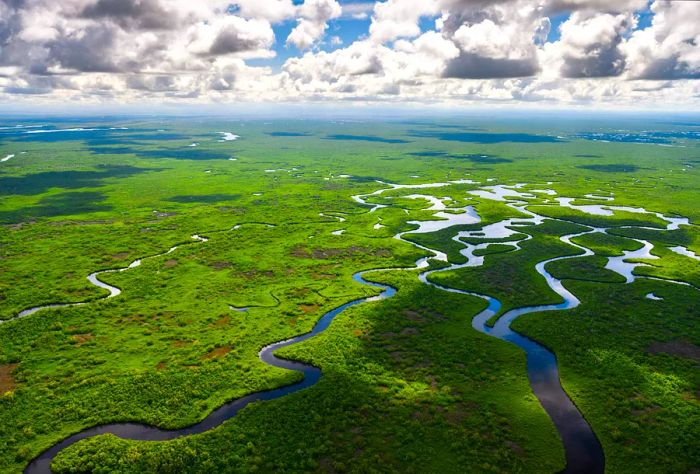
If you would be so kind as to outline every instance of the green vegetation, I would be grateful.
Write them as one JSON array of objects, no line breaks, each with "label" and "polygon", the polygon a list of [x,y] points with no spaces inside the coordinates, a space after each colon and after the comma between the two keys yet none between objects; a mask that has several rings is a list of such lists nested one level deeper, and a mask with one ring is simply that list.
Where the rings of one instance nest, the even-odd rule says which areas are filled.
[{"label": "green vegetation", "polygon": [[[689,290],[681,286],[641,280],[629,285],[603,285],[585,282],[571,282],[566,285],[576,294],[586,295],[581,306],[565,314],[532,313],[515,322],[513,327],[549,344],[557,354],[564,387],[592,422],[606,452],[606,467],[611,472],[690,472],[700,464],[700,454],[689,446],[700,437],[700,410],[698,398],[700,375],[697,368],[700,337],[697,307],[698,295],[689,295]],[[655,302],[644,297],[651,291],[665,300]]]},{"label": "green vegetation", "polygon": [[[59,473],[74,468],[84,469],[97,458],[101,466],[121,470],[121,460],[128,456],[134,460],[124,472],[140,472],[157,468],[175,472],[185,469],[191,472],[249,472],[253,470],[329,470],[374,471],[379,461],[384,471],[423,472],[427,470],[460,471],[460,466],[473,465],[484,471],[522,470],[535,471],[543,467],[553,472],[562,466],[563,454],[556,441],[555,430],[531,393],[521,368],[525,359],[517,350],[470,330],[469,316],[481,306],[481,301],[457,295],[446,296],[415,281],[415,273],[376,276],[401,288],[397,298],[354,308],[317,339],[283,351],[282,355],[311,362],[323,369],[324,375],[317,387],[282,399],[259,404],[210,433],[159,445],[123,441],[109,436],[68,449],[56,463]],[[484,449],[493,454],[487,459],[482,458]],[[440,300],[427,306],[422,302]],[[538,433],[533,438],[523,433]]]},{"label": "green vegetation", "polygon": [[574,259],[555,261],[548,264],[546,268],[555,278],[563,280],[582,280],[599,282],[604,283],[624,283],[626,278],[612,271],[605,269],[607,258],[597,255]]},{"label": "green vegetation", "polygon": [[[598,142],[577,138],[581,125],[574,121],[515,120],[504,123],[479,119],[421,123],[152,119],[114,119],[108,125],[128,130],[26,134],[21,130],[0,133],[0,155],[16,154],[0,166],[0,321],[0,405],[0,472],[20,472],[35,456],[69,435],[100,424],[131,420],[173,430],[194,424],[230,399],[299,381],[301,374],[266,365],[257,356],[262,347],[309,331],[322,315],[348,301],[377,294],[380,289],[357,283],[351,275],[365,269],[412,269],[417,259],[430,255],[409,242],[445,253],[451,265],[467,263],[456,235],[509,219],[521,220],[510,237],[461,238],[465,244],[492,243],[474,254],[485,258],[483,265],[433,273],[430,282],[499,298],[502,313],[512,308],[562,302],[534,266],[545,259],[584,254],[559,238],[597,226],[611,229],[571,239],[597,255],[553,261],[545,268],[582,301],[576,310],[526,314],[512,326],[555,352],[563,385],[603,443],[608,472],[691,472],[699,468],[700,382],[698,371],[700,291],[692,287],[641,278],[632,283],[605,267],[609,258],[643,247],[635,239],[652,242],[654,259],[634,269],[634,275],[685,281],[700,288],[700,262],[669,250],[680,245],[700,255],[700,167],[679,171],[699,146],[688,138],[681,147]],[[251,405],[234,418],[205,433],[159,443],[128,441],[109,435],[87,439],[62,451],[52,464],[55,472],[556,472],[564,468],[564,452],[556,430],[529,387],[524,355],[517,347],[474,331],[470,320],[486,306],[482,299],[443,291],[419,282],[416,269],[367,274],[367,279],[394,286],[399,292],[392,298],[347,308],[321,335],[281,350],[278,355],[319,366],[324,374],[317,385],[288,396]],[[526,209],[547,217],[540,225],[523,224],[531,217],[506,203],[469,194],[482,186],[528,183],[516,191],[551,190],[580,204],[631,206],[690,219],[691,224],[669,231],[664,220],[649,214],[616,211],[613,216],[597,216],[557,205],[554,194],[534,193]],[[427,200],[406,198],[414,193],[441,198],[448,211],[472,205],[482,221],[421,234],[410,221],[436,220]],[[372,211],[351,198],[399,184],[419,184],[464,180],[479,182],[388,190],[365,201],[385,206]],[[127,267],[139,257],[142,265],[98,277],[123,291],[113,298],[85,278],[98,270]],[[13,321],[19,311],[39,305],[89,301],[86,305],[43,310]],[[614,203],[583,198],[587,194],[616,196]],[[67,129],[76,123],[46,120],[38,123]],[[105,122],[86,118],[79,126],[105,128]],[[220,141],[223,130],[242,135],[238,141]],[[625,127],[647,130],[649,123],[630,121]],[[446,262],[429,261],[430,269],[446,267]]]},{"label": "green vegetation", "polygon": [[624,251],[633,251],[642,248],[643,244],[637,241],[627,238],[622,238],[615,235],[611,235],[607,233],[597,232],[574,237],[571,241],[589,249],[599,256],[622,256]]},{"label": "green vegetation", "polygon": [[435,274],[430,277],[431,281],[449,287],[472,291],[493,296],[502,302],[501,314],[516,307],[558,303],[563,302],[560,296],[551,291],[544,278],[537,273],[534,267],[538,262],[554,257],[568,255],[576,255],[583,252],[562,242],[559,237],[568,234],[584,231],[585,227],[565,222],[548,220],[538,226],[518,227],[524,232],[531,234],[534,238],[521,243],[522,252],[495,253],[485,260],[484,265],[479,267],[469,267]]}]

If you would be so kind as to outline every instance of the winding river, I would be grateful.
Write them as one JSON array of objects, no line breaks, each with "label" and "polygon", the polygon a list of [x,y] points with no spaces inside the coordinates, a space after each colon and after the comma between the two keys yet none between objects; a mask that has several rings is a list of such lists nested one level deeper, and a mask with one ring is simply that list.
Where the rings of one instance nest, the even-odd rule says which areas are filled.
[{"label": "winding river", "polygon": [[517,318],[528,313],[571,309],[579,305],[580,301],[546,270],[546,265],[551,262],[593,255],[593,251],[571,242],[571,238],[598,231],[595,228],[584,232],[562,236],[561,240],[584,251],[584,254],[552,258],[536,264],[536,271],[545,278],[551,289],[564,299],[563,303],[518,308],[508,311],[501,316],[491,328],[486,323],[497,311],[493,311],[492,305],[472,319],[472,326],[480,332],[517,345],[527,354],[527,372],[532,390],[551,419],[560,435],[566,453],[566,473],[603,473],[605,462],[602,446],[588,423],[561,386],[556,357],[550,350],[533,340],[513,330],[510,325]]},{"label": "winding river", "polygon": [[[486,248],[490,243],[476,245],[465,244],[466,248],[462,253],[468,260],[463,264],[453,264],[445,268],[424,271],[418,277],[422,282],[444,291],[478,297],[488,302],[487,307],[472,319],[472,327],[480,332],[518,346],[527,354],[527,373],[533,392],[552,420],[562,440],[566,457],[566,473],[604,473],[605,460],[602,446],[588,423],[561,386],[555,354],[541,344],[513,330],[510,326],[515,319],[528,313],[571,309],[579,305],[580,301],[544,268],[547,264],[554,261],[594,255],[591,250],[571,242],[572,238],[601,230],[591,227],[589,231],[559,237],[562,241],[583,251],[581,254],[548,259],[536,264],[536,271],[545,278],[550,288],[565,300],[559,304],[532,306],[513,309],[503,314],[492,327],[488,326],[488,321],[500,312],[502,305],[500,301],[490,296],[448,287],[429,281],[430,274],[483,264],[483,257],[473,257],[473,249],[478,248]],[[537,225],[543,222],[544,218],[525,209],[525,204],[517,200],[508,204],[532,217],[528,220],[517,219],[515,223],[512,218],[492,227],[492,233],[478,232],[484,238],[497,234],[503,236],[505,228],[520,227],[528,224]],[[519,242],[499,242],[508,244],[519,250]],[[463,235],[475,235],[470,232],[462,232]],[[526,240],[531,239],[531,235],[527,234]],[[462,242],[456,237],[455,241]]]},{"label": "winding river", "polygon": [[[406,198],[425,199],[433,205],[426,210],[438,211],[433,215],[438,219],[427,221],[410,221],[417,229],[397,234],[393,237],[431,254],[417,260],[413,268],[370,269],[353,275],[355,282],[382,290],[378,295],[350,301],[326,313],[319,319],[310,332],[265,346],[259,351],[259,359],[273,366],[300,372],[304,378],[298,382],[271,390],[255,392],[227,403],[211,413],[198,423],[182,429],[166,430],[139,423],[113,423],[86,429],[67,438],[43,452],[26,467],[25,473],[49,473],[52,460],[63,449],[83,439],[109,433],[128,440],[163,441],[207,431],[235,416],[243,408],[252,402],[276,399],[312,386],[321,378],[320,368],[275,356],[277,350],[309,339],[327,329],[336,316],[352,306],[393,297],[397,290],[391,286],[365,280],[364,276],[371,272],[391,270],[421,270],[418,275],[420,281],[443,291],[468,295],[484,299],[488,306],[473,318],[472,325],[477,331],[516,345],[526,353],[528,378],[534,393],[552,420],[561,437],[565,449],[568,473],[600,473],[604,471],[605,460],[602,448],[592,429],[561,386],[555,355],[545,347],[513,330],[510,326],[515,319],[527,313],[572,309],[581,302],[545,269],[550,262],[594,255],[591,250],[574,243],[570,239],[586,234],[608,230],[586,226],[589,230],[560,237],[562,241],[582,251],[575,255],[551,258],[536,264],[536,271],[545,278],[550,288],[563,299],[563,303],[518,308],[505,312],[491,327],[486,323],[501,311],[501,302],[490,296],[436,284],[429,279],[431,274],[482,264],[484,258],[472,255],[475,249],[484,249],[492,244],[509,245],[516,251],[520,250],[520,243],[533,237],[517,228],[541,224],[546,218],[525,209],[528,203],[519,199],[534,197],[517,191],[523,184],[512,186],[485,186],[471,193],[484,198],[506,201],[508,205],[530,217],[509,219],[483,227],[480,231],[460,232],[452,239],[465,247],[460,251],[467,259],[466,263],[431,269],[431,260],[449,263],[446,253],[420,245],[405,238],[407,234],[432,232],[452,226],[477,223],[481,220],[472,207],[447,209],[439,198],[423,195],[402,196]],[[388,205],[367,203],[368,198],[396,189],[426,189],[466,183],[477,184],[469,180],[413,185],[383,184],[389,186],[369,194],[352,196],[353,200],[369,207],[370,214]],[[145,258],[154,258],[176,251],[177,245],[165,252],[136,260],[126,267],[95,272],[87,277],[91,283],[110,292],[104,299],[117,296],[122,290],[98,280],[100,274],[125,271],[140,265]],[[90,302],[41,305],[21,311],[13,320],[31,315],[42,309],[82,305]],[[461,241],[459,237],[504,238],[524,235],[517,240],[492,242],[474,245]],[[675,218],[666,218],[669,229],[688,223]],[[197,242],[206,242],[207,238],[193,234],[192,239]],[[624,264],[624,259],[634,257],[626,255],[618,260]],[[644,240],[646,255],[651,249]],[[342,217],[321,215],[344,221]]]},{"label": "winding river", "polygon": [[391,297],[396,293],[396,289],[390,286],[365,280],[362,275],[378,270],[370,270],[354,274],[353,279],[362,284],[382,289],[379,295],[357,299],[346,303],[328,312],[321,317],[310,332],[266,346],[259,352],[259,358],[264,362],[273,366],[303,373],[303,379],[298,382],[271,390],[255,392],[222,405],[197,424],[182,429],[166,430],[143,424],[133,423],[116,423],[103,425],[87,429],[65,439],[42,453],[29,464],[24,472],[28,474],[51,473],[50,465],[54,457],[63,449],[83,439],[102,434],[112,434],[125,439],[143,441],[163,441],[200,433],[213,429],[225,421],[236,416],[241,409],[254,402],[276,399],[315,385],[321,377],[321,370],[314,366],[278,357],[274,354],[276,350],[304,341],[326,330],[330,325],[334,318],[348,308],[369,301],[376,301]]}]

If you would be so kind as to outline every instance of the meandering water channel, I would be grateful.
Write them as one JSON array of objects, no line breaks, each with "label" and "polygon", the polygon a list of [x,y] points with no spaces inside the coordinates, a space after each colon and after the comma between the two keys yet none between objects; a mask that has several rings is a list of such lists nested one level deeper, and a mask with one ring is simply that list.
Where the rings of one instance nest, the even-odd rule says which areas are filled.
[{"label": "meandering water channel", "polygon": [[[535,268],[546,280],[550,288],[563,299],[563,303],[511,309],[500,316],[492,327],[487,322],[500,313],[502,303],[494,297],[432,283],[429,277],[433,274],[483,264],[483,256],[475,256],[473,251],[486,249],[491,244],[510,245],[517,252],[522,242],[533,238],[522,227],[541,224],[546,218],[526,209],[528,202],[522,201],[536,196],[518,191],[524,184],[512,186],[484,186],[470,193],[483,198],[502,201],[529,217],[510,219],[488,225],[477,231],[458,232],[453,239],[465,247],[460,252],[468,261],[461,264],[449,264],[447,255],[443,252],[420,245],[405,238],[407,234],[435,232],[455,225],[476,224],[481,220],[472,207],[446,208],[442,199],[422,194],[408,195],[403,198],[425,199],[432,204],[427,210],[435,211],[436,220],[408,221],[419,228],[403,232],[393,236],[430,254],[417,260],[414,267],[366,270],[353,275],[354,281],[382,290],[378,295],[350,301],[324,314],[310,332],[265,346],[258,354],[261,360],[273,366],[303,373],[303,379],[293,384],[271,390],[255,392],[227,403],[211,413],[197,424],[182,429],[166,430],[139,423],[113,423],[86,429],[67,438],[43,452],[28,465],[24,473],[49,473],[52,460],[63,449],[85,438],[108,433],[130,440],[162,441],[207,431],[235,416],[243,408],[252,402],[276,399],[317,384],[321,376],[320,369],[311,365],[274,356],[276,350],[307,340],[327,329],[336,316],[352,306],[388,298],[397,292],[392,286],[366,280],[364,276],[371,272],[394,270],[421,270],[418,275],[420,281],[442,291],[469,295],[485,300],[488,306],[473,318],[472,325],[477,331],[516,345],[527,354],[527,372],[532,389],[559,432],[565,449],[567,464],[565,473],[603,473],[605,461],[602,448],[592,429],[561,386],[555,355],[542,345],[513,330],[510,325],[517,318],[527,313],[572,309],[581,302],[545,269],[547,264],[559,260],[579,258],[594,254],[591,250],[570,241],[581,235],[608,230],[587,226],[589,230],[560,237],[561,241],[580,250],[580,254],[552,258],[539,262]],[[367,203],[368,199],[390,190],[439,188],[453,184],[477,184],[469,179],[449,182],[413,185],[383,184],[389,186],[369,194],[352,196],[354,201],[370,207],[370,213],[389,205]],[[633,280],[634,265],[624,261],[630,258],[654,258],[649,252],[654,246],[646,241],[639,241],[645,246],[638,251],[609,259],[609,269],[624,275],[628,282]],[[122,290],[99,280],[100,274],[125,271],[140,265],[143,260],[169,254],[179,247],[175,246],[165,252],[135,260],[127,267],[94,272],[87,277],[91,283],[110,292],[103,299],[119,295]],[[40,305],[23,311],[12,320],[32,315],[41,309],[83,305],[91,302]],[[651,213],[668,221],[668,230],[688,224],[687,219],[669,218],[657,213]],[[516,235],[516,240],[468,244],[460,238],[504,239]],[[604,205],[586,209],[594,213],[631,209]],[[446,267],[431,269],[431,260],[448,263]],[[207,238],[193,234],[192,239],[197,242],[206,242]],[[558,203],[574,208],[569,197]],[[323,214],[343,222],[345,218]],[[647,212],[636,208],[634,212]]]},{"label": "meandering water channel", "polygon": [[34,474],[43,473],[51,473],[50,465],[54,457],[63,449],[83,439],[98,435],[109,433],[125,439],[143,441],[163,441],[200,433],[213,429],[225,421],[236,416],[241,409],[254,402],[276,399],[309,387],[316,384],[321,376],[321,370],[314,366],[278,357],[274,354],[276,350],[304,341],[326,330],[336,316],[348,308],[369,301],[375,301],[391,297],[396,293],[396,289],[390,286],[364,280],[363,275],[376,270],[355,273],[352,278],[359,283],[382,289],[379,295],[357,299],[346,303],[328,312],[321,317],[310,332],[282,341],[265,346],[259,353],[259,359],[273,366],[303,373],[303,379],[298,382],[271,390],[255,392],[222,405],[197,424],[182,429],[166,430],[140,423],[113,423],[87,429],[65,439],[42,453],[29,464],[24,472]]},{"label": "meandering water channel", "polygon": [[[119,268],[109,269],[94,272],[87,276],[88,281],[95,286],[109,291],[109,295],[99,299],[109,299],[121,294],[121,290],[117,287],[108,284],[100,280],[99,276],[103,274],[121,272],[140,266],[143,260],[155,258],[172,253],[179,247],[186,244],[181,244],[172,247],[166,251],[161,253],[139,258],[131,262],[128,266]],[[41,310],[51,308],[60,308],[86,305],[98,300],[85,301],[70,303],[52,303],[33,307],[23,310],[12,319],[4,320],[0,320],[0,324],[29,316]],[[194,242],[207,242],[207,238],[195,234],[191,236]]]}]

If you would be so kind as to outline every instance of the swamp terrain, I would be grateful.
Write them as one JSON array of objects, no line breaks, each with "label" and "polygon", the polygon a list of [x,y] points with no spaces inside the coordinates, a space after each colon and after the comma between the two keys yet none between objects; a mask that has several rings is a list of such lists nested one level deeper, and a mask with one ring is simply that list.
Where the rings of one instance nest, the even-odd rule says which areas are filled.
[{"label": "swamp terrain", "polygon": [[[533,380],[544,373],[569,398],[576,416],[592,432],[606,473],[699,472],[700,452],[700,122],[661,117],[435,118],[376,120],[283,120],[161,117],[4,118],[0,122],[0,472],[93,472],[560,472],[575,459],[555,418],[543,407]],[[172,432],[164,442],[126,439],[110,432],[71,443],[47,459],[43,468],[27,466],[61,441],[92,427],[129,422]],[[252,401],[233,415],[214,420],[217,409],[243,397],[308,382],[315,367],[321,370],[316,382],[271,399]],[[315,335],[277,349],[275,355],[307,371],[289,370],[261,360],[261,348],[313,331]],[[201,426],[193,435],[180,430]]]}]

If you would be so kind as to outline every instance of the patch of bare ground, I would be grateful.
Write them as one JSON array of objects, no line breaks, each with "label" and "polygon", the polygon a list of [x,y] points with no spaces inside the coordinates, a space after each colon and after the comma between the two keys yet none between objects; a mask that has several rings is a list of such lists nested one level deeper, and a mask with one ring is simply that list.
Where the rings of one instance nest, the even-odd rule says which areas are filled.
[{"label": "patch of bare ground", "polygon": [[267,278],[271,278],[274,276],[274,272],[270,270],[262,271],[257,270],[253,269],[253,270],[239,273],[244,279],[249,280],[253,280],[262,277]]},{"label": "patch of bare ground", "polygon": [[82,334],[74,334],[70,336],[71,341],[75,342],[75,346],[79,347],[85,343],[93,339],[93,334],[89,333],[84,333]]},{"label": "patch of bare ground", "polygon": [[450,407],[449,411],[446,413],[445,417],[450,424],[457,426],[461,426],[469,415],[471,413],[475,412],[479,410],[479,406],[474,402],[469,401],[467,402],[459,402]]},{"label": "patch of bare ground", "polygon": [[221,212],[223,212],[236,215],[241,215],[245,214],[246,209],[237,207],[229,206],[221,206],[216,209],[220,211]]},{"label": "patch of bare ground", "polygon": [[231,320],[230,316],[226,315],[225,315],[210,325],[212,327],[222,327],[228,324],[229,324],[230,320]]},{"label": "patch of bare ground", "polygon": [[660,411],[662,409],[658,406],[650,406],[640,409],[636,409],[632,410],[632,414],[635,416],[642,417],[654,414]]},{"label": "patch of bare ground", "polygon": [[406,309],[403,312],[404,316],[409,320],[416,323],[421,323],[421,324],[426,322],[425,318],[418,312],[414,310]]},{"label": "patch of bare ground", "polygon": [[8,225],[6,226],[12,230],[18,230],[22,228],[26,225],[30,225],[35,223],[37,221],[33,220],[17,223]]},{"label": "patch of bare ground", "polygon": [[164,267],[167,268],[171,268],[177,265],[178,263],[179,262],[175,259],[169,259],[164,262]]},{"label": "patch of bare ground", "polygon": [[291,298],[298,298],[303,297],[309,295],[313,290],[310,288],[305,287],[301,288],[293,288],[286,291],[285,294]]},{"label": "patch of bare ground", "polygon": [[129,322],[136,322],[143,323],[146,317],[145,315],[137,314],[133,314],[135,315],[121,317],[118,321],[124,323]]},{"label": "patch of bare ground", "polygon": [[506,442],[505,440],[505,445],[511,449],[516,455],[520,457],[524,457],[525,453],[524,449],[517,443],[513,441],[507,440]]},{"label": "patch of bare ground", "polygon": [[206,360],[210,360],[223,357],[233,349],[229,346],[221,346],[214,349],[208,353],[202,356],[201,359]]},{"label": "patch of bare ground", "polygon": [[89,220],[81,221],[67,220],[65,221],[58,221],[48,222],[47,225],[52,226],[64,226],[68,225],[77,226],[102,225],[106,224],[110,224],[114,222],[113,220]]},{"label": "patch of bare ground", "polygon": [[647,350],[650,353],[654,354],[663,353],[693,360],[700,365],[700,346],[694,344],[683,340],[672,340],[674,341],[662,342],[655,342],[651,344]]},{"label": "patch of bare ground", "polygon": [[345,248],[319,248],[309,249],[302,245],[297,245],[291,249],[291,255],[301,258],[306,258],[318,260],[322,260],[334,258],[344,258],[359,255],[369,255],[377,257],[387,257],[391,256],[391,251],[385,248],[373,249],[365,247],[353,246]]},{"label": "patch of bare ground", "polygon": [[333,461],[330,457],[323,457],[325,458],[321,458],[318,462],[318,466],[321,472],[328,473],[334,473],[336,472]]},{"label": "patch of bare ground", "polygon": [[14,390],[16,387],[16,382],[12,374],[16,368],[18,364],[5,364],[0,366],[0,394],[8,392]]},{"label": "patch of bare ground", "polygon": [[441,406],[430,406],[426,404],[421,404],[416,411],[412,414],[412,418],[419,421],[424,422],[429,422],[435,419],[435,417],[444,413],[445,412],[445,408]]},{"label": "patch of bare ground", "polygon": [[312,276],[315,280],[326,279],[336,279],[338,275],[333,274],[313,273]]}]

